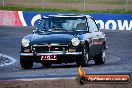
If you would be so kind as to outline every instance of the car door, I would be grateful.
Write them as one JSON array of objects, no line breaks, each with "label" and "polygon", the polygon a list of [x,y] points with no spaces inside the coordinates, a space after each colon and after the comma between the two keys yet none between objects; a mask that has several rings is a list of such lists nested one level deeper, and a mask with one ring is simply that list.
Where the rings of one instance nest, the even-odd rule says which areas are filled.
[{"label": "car door", "polygon": [[102,48],[103,40],[104,40],[102,32],[98,31],[94,31],[96,32],[92,32],[93,38],[92,38],[94,49],[93,48],[94,52],[95,50],[94,55],[96,55],[101,52]]},{"label": "car door", "polygon": [[101,50],[101,44],[102,40],[100,40],[100,38],[102,35],[102,34],[99,30],[95,22],[92,18],[89,18],[87,19],[88,23],[89,32],[91,35],[92,46],[88,49],[90,49],[89,52],[92,57],[93,57],[98,54]]}]

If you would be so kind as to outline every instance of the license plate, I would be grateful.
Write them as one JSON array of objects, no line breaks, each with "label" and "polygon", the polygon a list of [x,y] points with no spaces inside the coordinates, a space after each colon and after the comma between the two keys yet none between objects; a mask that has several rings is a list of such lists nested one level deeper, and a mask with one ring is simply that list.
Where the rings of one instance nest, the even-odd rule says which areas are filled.
[{"label": "license plate", "polygon": [[55,55],[43,55],[42,57],[41,55],[41,60],[57,60],[57,56]]}]

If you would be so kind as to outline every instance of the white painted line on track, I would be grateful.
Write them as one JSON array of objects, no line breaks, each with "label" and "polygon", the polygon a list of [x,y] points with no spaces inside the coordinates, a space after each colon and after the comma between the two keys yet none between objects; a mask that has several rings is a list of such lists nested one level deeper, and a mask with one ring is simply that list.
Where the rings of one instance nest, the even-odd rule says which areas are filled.
[{"label": "white painted line on track", "polygon": [[[36,81],[49,80],[59,80],[63,79],[61,80],[65,79],[63,80],[68,79],[76,79],[76,75],[75,77],[63,77],[49,78],[27,78],[15,79],[17,81]],[[107,72],[97,73],[93,73],[96,74],[125,74],[132,72],[132,71],[112,71],[114,72],[109,73],[111,72]],[[128,74],[128,75],[129,75],[130,74]]]},{"label": "white painted line on track", "polygon": [[75,79],[77,77],[59,77],[57,78],[26,78],[28,79],[24,78],[20,79],[14,79],[17,81],[36,81],[49,80],[55,80],[68,79]]},{"label": "white painted line on track", "polygon": [[9,63],[5,63],[1,65],[0,66],[3,66],[10,65],[16,62],[16,61],[13,57],[7,56],[9,55],[0,54],[1,55],[4,57],[5,57],[11,60]]}]

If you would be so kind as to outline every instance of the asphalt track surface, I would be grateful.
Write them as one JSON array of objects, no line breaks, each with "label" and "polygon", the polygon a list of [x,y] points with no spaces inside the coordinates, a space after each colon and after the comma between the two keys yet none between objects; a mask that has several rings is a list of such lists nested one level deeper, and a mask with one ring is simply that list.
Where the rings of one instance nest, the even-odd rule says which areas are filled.
[{"label": "asphalt track surface", "polygon": [[[0,27],[0,53],[7,55],[14,58],[16,61],[16,62],[10,65],[4,66],[0,66],[0,80],[19,79],[24,78],[28,79],[29,78],[53,78],[69,77],[75,77],[78,73],[78,68],[75,63],[67,64],[52,64],[54,65],[50,68],[43,67],[42,65],[38,63],[34,63],[33,69],[25,70],[20,67],[19,59],[21,39],[26,35],[32,33],[32,30],[35,28],[27,27]],[[106,54],[106,63],[103,65],[94,65],[94,61],[90,61],[88,67],[84,67],[84,70],[85,68],[87,74],[128,74],[132,75],[132,31],[128,31],[110,30],[100,30],[102,31],[106,34],[107,40],[107,46],[109,47]]]}]

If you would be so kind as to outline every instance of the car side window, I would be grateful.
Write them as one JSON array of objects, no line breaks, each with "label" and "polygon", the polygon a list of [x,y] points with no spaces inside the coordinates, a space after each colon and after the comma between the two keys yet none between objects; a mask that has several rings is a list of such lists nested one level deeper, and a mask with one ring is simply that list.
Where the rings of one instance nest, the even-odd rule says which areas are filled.
[{"label": "car side window", "polygon": [[94,32],[98,31],[98,28],[95,22],[92,18],[88,18],[87,20],[88,22],[89,32]]}]

